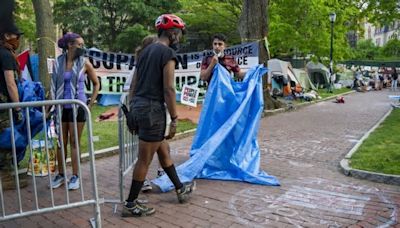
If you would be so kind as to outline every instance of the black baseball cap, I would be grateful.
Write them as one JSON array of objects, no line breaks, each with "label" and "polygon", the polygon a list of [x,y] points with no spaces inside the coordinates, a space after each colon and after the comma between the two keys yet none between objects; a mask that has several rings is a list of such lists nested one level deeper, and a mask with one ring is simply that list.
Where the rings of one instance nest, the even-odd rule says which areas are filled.
[{"label": "black baseball cap", "polygon": [[24,34],[25,33],[21,32],[15,24],[16,23],[12,22],[1,26],[0,30],[0,34],[6,34],[6,33],[18,35],[19,36]]}]

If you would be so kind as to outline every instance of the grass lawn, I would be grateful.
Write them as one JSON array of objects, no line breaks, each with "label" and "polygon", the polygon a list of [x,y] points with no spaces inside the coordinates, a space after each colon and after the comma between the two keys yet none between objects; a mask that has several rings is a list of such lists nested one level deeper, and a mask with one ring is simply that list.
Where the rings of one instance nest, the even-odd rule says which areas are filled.
[{"label": "grass lawn", "polygon": [[380,173],[400,175],[400,109],[394,109],[393,111],[381,125],[373,132],[370,135],[363,143],[350,160],[350,164],[352,168],[376,172]]},{"label": "grass lawn", "polygon": [[[331,94],[329,91],[328,93],[327,89],[319,89],[317,92],[320,97],[321,95],[321,99],[333,96],[338,95],[351,91],[352,89],[344,87],[345,88],[338,89],[334,89]],[[287,102],[294,104],[308,103],[308,101],[300,100],[301,99],[293,100],[288,101],[283,98],[278,98],[281,102],[285,103],[289,103]]]},{"label": "grass lawn", "polygon": [[322,99],[328,97],[336,95],[343,94],[343,93],[351,91],[352,89],[344,87],[340,89],[333,89],[332,93],[328,92],[327,89],[320,89],[318,90],[318,94],[320,95]]},{"label": "grass lawn", "polygon": [[[93,128],[93,135],[96,139],[98,136],[98,140],[94,142],[95,151],[101,149],[107,148],[119,145],[118,140],[118,121],[105,121],[97,122],[95,121],[97,117],[111,108],[110,106],[104,107],[105,106],[96,105],[91,109]],[[187,130],[193,129],[197,127],[197,124],[193,124],[190,120],[179,120],[177,130],[178,133],[183,132]],[[85,127],[82,137],[81,148],[82,152],[86,153],[88,149],[87,142],[87,130]]]},{"label": "grass lawn", "polygon": [[[95,105],[91,111],[91,115],[93,131],[93,137],[99,139],[93,142],[95,151],[98,150],[112,147],[119,146],[118,137],[118,121],[102,121],[96,122],[96,118],[111,108],[114,108],[111,106],[104,107],[106,106]],[[188,120],[179,120],[178,123],[177,132],[180,133],[197,127],[197,125]],[[82,154],[88,153],[87,127],[86,124],[82,134],[81,141],[81,145],[80,150]],[[20,164],[20,168],[26,168],[29,160],[29,149],[27,149],[25,158]],[[70,157],[70,152],[68,152],[68,157]],[[38,140],[38,136],[34,138]]]}]

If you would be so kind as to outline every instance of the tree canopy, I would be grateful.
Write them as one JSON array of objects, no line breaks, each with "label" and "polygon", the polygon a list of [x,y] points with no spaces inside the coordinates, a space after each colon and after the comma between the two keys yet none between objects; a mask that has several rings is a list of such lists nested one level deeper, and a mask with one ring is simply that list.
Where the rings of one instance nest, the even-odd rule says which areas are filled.
[{"label": "tree canopy", "polygon": [[[32,41],[34,41],[36,37],[35,15],[34,12],[32,2],[31,0],[17,0],[16,3],[15,16],[16,22],[20,30],[24,32],[24,36],[23,37],[24,41],[26,41],[28,46],[31,46]],[[23,47],[21,48],[25,48],[27,47]]]},{"label": "tree canopy", "polygon": [[[85,39],[87,46],[94,46],[106,50],[118,52],[131,52],[139,45],[142,38],[151,33],[155,33],[154,26],[154,21],[157,16],[163,13],[175,13],[183,18],[187,25],[188,32],[182,51],[197,51],[211,48],[210,36],[218,32],[226,34],[230,45],[240,43],[241,39],[239,31],[240,17],[244,0],[53,0],[54,21],[62,30],[80,33]],[[335,12],[337,16],[334,25],[334,59],[338,60],[358,58],[365,55],[357,53],[358,48],[352,50],[347,39],[349,33],[363,34],[362,22],[368,21],[377,25],[384,25],[400,19],[400,1],[358,0],[348,0],[344,1],[334,0],[268,0],[268,38],[270,45],[270,50],[273,57],[313,56],[325,58],[329,56],[330,48],[330,22],[328,16],[330,12]],[[25,32],[24,39],[32,41],[36,40],[35,18],[33,13],[32,0],[17,0],[16,18],[18,26]],[[396,41],[391,41],[388,48],[379,51],[380,55],[393,55],[392,50],[396,50]],[[364,41],[360,41],[362,46]]]},{"label": "tree canopy", "polygon": [[[176,0],[105,0],[56,0],[54,8],[55,22],[60,24],[63,30],[79,33],[85,38],[88,46],[98,46],[105,50],[132,52],[135,47],[140,44],[141,39],[153,30],[155,17],[163,13],[170,12],[176,12],[181,8],[181,4]],[[127,38],[132,37],[132,40]]]}]

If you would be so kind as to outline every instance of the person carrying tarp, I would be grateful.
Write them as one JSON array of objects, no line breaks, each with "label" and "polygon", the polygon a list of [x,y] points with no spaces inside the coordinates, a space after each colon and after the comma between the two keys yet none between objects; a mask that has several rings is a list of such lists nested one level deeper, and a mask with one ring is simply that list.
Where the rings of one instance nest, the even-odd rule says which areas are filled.
[{"label": "person carrying tarp", "polygon": [[213,55],[203,58],[201,66],[200,79],[209,83],[211,81],[213,70],[216,64],[219,63],[226,69],[231,73],[233,73],[235,77],[239,79],[243,79],[245,72],[241,70],[233,56],[229,55],[225,55],[224,51],[226,46],[226,41],[227,39],[225,35],[221,34],[215,34],[212,38]]}]

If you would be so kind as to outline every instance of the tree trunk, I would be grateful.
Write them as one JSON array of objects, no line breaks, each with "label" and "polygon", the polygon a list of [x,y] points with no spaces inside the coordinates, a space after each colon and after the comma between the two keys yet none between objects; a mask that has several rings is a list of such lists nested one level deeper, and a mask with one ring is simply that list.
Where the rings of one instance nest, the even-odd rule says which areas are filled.
[{"label": "tree trunk", "polygon": [[39,61],[39,78],[45,88],[46,92],[50,90],[50,78],[48,73],[47,60],[48,56],[49,57],[55,58],[55,42],[56,36],[51,5],[49,0],[32,0],[33,5],[35,13],[38,42],[37,47],[38,47]]},{"label": "tree trunk", "polygon": [[[266,65],[269,58],[269,54],[266,49],[264,45],[265,44],[264,37],[268,37],[268,0],[244,0],[240,17],[239,24],[239,30],[242,42],[254,41],[259,40],[259,63],[262,63]],[[276,101],[270,96],[270,92],[268,88],[267,81],[267,74],[263,78],[264,109],[274,109],[280,107],[280,102]]]}]

